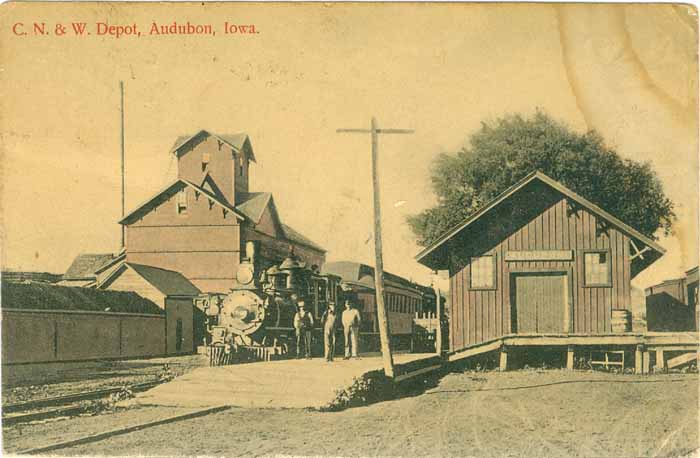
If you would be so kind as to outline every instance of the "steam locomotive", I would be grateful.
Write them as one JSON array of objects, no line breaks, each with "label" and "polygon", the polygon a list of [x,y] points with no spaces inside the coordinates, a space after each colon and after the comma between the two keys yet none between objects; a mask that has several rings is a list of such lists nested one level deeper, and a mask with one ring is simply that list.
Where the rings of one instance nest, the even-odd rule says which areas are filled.
[{"label": "steam locomotive", "polygon": [[340,276],[321,274],[317,266],[309,266],[291,252],[281,264],[264,268],[257,263],[254,243],[250,242],[246,246],[246,257],[240,261],[234,286],[228,294],[208,294],[200,299],[200,305],[206,316],[207,343],[211,365],[229,364],[235,355],[249,354],[255,359],[271,360],[277,355],[287,355],[295,343],[293,322],[298,300],[304,300],[308,310],[312,313],[318,327],[322,315],[330,304],[339,304],[345,293],[342,288]]},{"label": "steam locomotive", "polygon": [[[365,349],[379,349],[379,337],[374,290],[374,268],[357,263],[343,262],[327,264],[323,273],[314,265],[309,266],[291,252],[281,263],[264,266],[256,253],[255,242],[247,242],[245,257],[241,260],[232,289],[228,294],[206,294],[198,299],[198,308],[206,314],[206,344],[212,365],[228,364],[241,357],[248,360],[272,360],[293,352],[296,341],[293,326],[298,300],[304,300],[308,311],[312,313],[316,327],[315,334],[320,335],[320,319],[330,304],[335,304],[338,312],[346,299],[350,299],[359,309],[362,315],[361,344]],[[435,296],[433,290],[385,272],[385,301],[390,327],[393,348],[411,349],[414,331],[413,318],[435,306]],[[321,339],[316,338],[316,352],[320,352]]]}]

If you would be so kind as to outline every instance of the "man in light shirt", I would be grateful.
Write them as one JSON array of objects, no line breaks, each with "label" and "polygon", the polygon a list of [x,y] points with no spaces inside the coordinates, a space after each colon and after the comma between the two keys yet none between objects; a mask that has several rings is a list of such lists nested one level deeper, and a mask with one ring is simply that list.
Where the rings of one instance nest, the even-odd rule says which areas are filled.
[{"label": "man in light shirt", "polygon": [[344,359],[349,359],[352,354],[352,358],[358,358],[358,343],[359,331],[361,320],[359,310],[353,307],[350,300],[345,300],[345,309],[342,314],[342,322],[344,329],[345,351],[345,355]]}]

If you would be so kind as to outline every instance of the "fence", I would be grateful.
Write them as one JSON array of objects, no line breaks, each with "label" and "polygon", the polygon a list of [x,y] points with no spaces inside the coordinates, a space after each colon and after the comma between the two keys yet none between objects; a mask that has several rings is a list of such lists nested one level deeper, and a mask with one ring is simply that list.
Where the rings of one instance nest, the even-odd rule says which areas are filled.
[{"label": "fence", "polygon": [[[436,348],[436,339],[438,327],[438,318],[434,312],[420,313],[416,312],[413,322],[413,329],[412,352],[435,352]],[[443,350],[448,349],[448,323],[443,316],[441,325]]]},{"label": "fence", "polygon": [[117,358],[158,356],[166,353],[165,315],[54,310],[2,309],[2,364],[35,363]]}]

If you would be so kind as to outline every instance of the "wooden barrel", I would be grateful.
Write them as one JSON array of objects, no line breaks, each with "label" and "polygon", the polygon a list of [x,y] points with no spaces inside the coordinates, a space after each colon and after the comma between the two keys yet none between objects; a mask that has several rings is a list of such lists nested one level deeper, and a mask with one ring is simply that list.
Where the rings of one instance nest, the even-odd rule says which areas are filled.
[{"label": "wooden barrel", "polygon": [[623,333],[631,331],[631,312],[627,310],[623,309],[613,309],[611,316],[611,325],[613,333]]}]

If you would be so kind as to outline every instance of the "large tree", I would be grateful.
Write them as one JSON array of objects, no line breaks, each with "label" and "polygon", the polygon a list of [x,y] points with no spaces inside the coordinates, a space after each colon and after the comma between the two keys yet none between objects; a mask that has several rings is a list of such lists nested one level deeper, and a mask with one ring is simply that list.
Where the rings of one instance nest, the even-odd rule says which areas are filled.
[{"label": "large tree", "polygon": [[467,145],[455,154],[440,154],[431,168],[432,187],[438,198],[438,205],[423,212],[409,217],[408,222],[421,245],[429,245],[450,228],[462,221],[496,196],[531,172],[538,170],[553,178],[653,239],[660,228],[669,235],[674,218],[673,204],[665,194],[660,181],[648,162],[642,163],[620,157],[615,150],[606,145],[600,135],[593,130],[581,135],[539,111],[527,119],[519,115],[509,115],[492,122],[482,124],[481,128],[469,138]]}]

